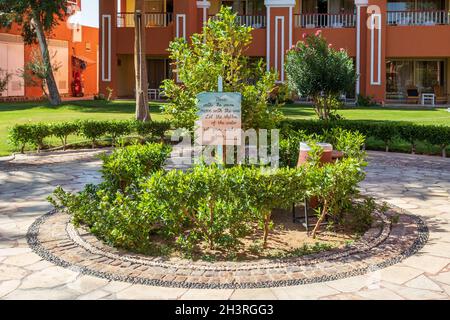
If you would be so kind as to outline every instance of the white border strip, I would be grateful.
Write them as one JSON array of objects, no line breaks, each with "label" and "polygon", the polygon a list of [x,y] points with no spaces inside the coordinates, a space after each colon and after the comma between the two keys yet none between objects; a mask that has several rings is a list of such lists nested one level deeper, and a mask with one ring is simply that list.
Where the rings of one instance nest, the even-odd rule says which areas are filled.
[{"label": "white border strip", "polygon": [[[106,82],[110,82],[111,80],[111,15],[102,15],[102,81]],[[105,31],[106,29],[108,33],[107,66],[107,74],[108,76],[106,78],[105,67],[105,61],[106,63],[105,54]],[[106,25],[106,21],[107,19],[107,23]]]},{"label": "white border strip", "polygon": [[[279,72],[280,78],[279,82],[278,80],[277,83],[284,82],[284,72],[285,40],[285,17],[283,16],[276,16],[275,19],[275,39],[274,43],[275,47],[275,62],[274,66],[275,70]],[[280,39],[281,47],[281,60],[280,69],[278,66],[278,59],[279,54],[278,49],[279,39]],[[281,33],[281,39],[279,37],[279,29],[278,24],[280,20],[282,24]]]},{"label": "white border strip", "polygon": [[[381,68],[382,52],[381,48],[382,42],[382,34],[381,25],[382,21],[381,14],[372,14],[371,17],[371,85],[381,85]],[[378,30],[378,55],[377,64],[378,78],[376,82],[374,78],[375,51],[374,47],[375,43],[375,30]],[[377,28],[376,20],[378,20],[378,24],[379,28]]]},{"label": "white border strip", "polygon": [[181,38],[186,39],[186,14],[177,14],[176,17],[176,37],[179,38],[180,38],[180,18],[182,19],[182,28],[183,26],[182,32],[182,36]]},{"label": "white border strip", "polygon": [[270,47],[271,41],[271,8],[269,7],[267,7],[267,18],[266,37],[266,66],[268,73],[270,70],[270,64],[271,52]]}]

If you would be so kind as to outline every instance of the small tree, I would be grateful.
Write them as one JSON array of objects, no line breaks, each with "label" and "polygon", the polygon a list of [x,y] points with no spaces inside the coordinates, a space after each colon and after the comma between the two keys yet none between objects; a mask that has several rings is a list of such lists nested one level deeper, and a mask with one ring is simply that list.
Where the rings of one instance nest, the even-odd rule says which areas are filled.
[{"label": "small tree", "polygon": [[[32,50],[29,61],[25,64],[24,69],[19,71],[24,79],[26,84],[30,86],[40,86],[43,94],[47,99],[51,100],[47,92],[48,84],[47,82],[49,74],[56,72],[61,68],[61,63],[54,63],[49,65],[45,63],[39,52],[36,50]],[[55,60],[56,52],[51,56],[51,60]]]},{"label": "small tree", "polygon": [[344,49],[336,50],[325,41],[320,30],[314,35],[303,35],[304,40],[297,43],[295,47],[288,52],[286,60],[286,71],[290,88],[302,96],[309,96],[314,99],[315,109],[319,118],[328,121],[333,114],[332,109],[337,105],[339,95],[350,91],[354,88],[356,81],[356,74],[352,60]]},{"label": "small tree", "polygon": [[34,0],[0,0],[0,26],[10,28],[14,22],[20,26],[25,43],[32,44],[38,42],[40,49],[42,61],[48,71],[46,74],[46,84],[48,88],[48,96],[49,100],[52,105],[58,105],[62,102],[51,67],[51,62],[46,35],[52,31],[59,23],[64,21],[68,13],[68,7],[67,0],[54,0],[50,1]]},{"label": "small tree", "polygon": [[276,105],[272,106],[267,103],[270,94],[275,88],[276,74],[266,71],[262,61],[253,62],[243,54],[252,41],[251,28],[238,23],[235,15],[230,8],[222,7],[216,19],[210,19],[204,28],[202,34],[193,34],[190,43],[183,39],[177,39],[170,44],[170,57],[175,63],[177,77],[179,82],[172,79],[165,80],[162,87],[166,96],[170,99],[171,103],[162,111],[169,116],[174,126],[178,128],[192,129],[197,118],[197,94],[204,92],[213,92],[218,90],[218,76],[223,76],[223,88],[225,92],[238,92],[242,94],[242,119],[244,128],[272,128],[282,117]]}]

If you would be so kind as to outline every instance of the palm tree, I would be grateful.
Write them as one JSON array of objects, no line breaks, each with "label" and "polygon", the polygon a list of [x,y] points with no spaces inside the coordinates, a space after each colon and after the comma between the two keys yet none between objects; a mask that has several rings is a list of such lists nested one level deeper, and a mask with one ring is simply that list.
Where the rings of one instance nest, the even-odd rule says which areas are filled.
[{"label": "palm tree", "polygon": [[148,102],[148,84],[146,60],[146,50],[145,23],[143,17],[143,13],[145,13],[145,0],[135,0],[135,12],[134,16],[135,32],[135,48],[134,52],[135,60],[135,81],[136,103],[136,120],[146,122],[151,120]]}]

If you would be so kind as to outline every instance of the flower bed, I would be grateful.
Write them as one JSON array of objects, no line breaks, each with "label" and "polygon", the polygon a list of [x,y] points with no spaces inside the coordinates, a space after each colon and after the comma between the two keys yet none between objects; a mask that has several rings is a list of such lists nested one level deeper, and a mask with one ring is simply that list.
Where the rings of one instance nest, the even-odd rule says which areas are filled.
[{"label": "flower bed", "polygon": [[[329,216],[342,235],[363,233],[372,224],[371,215],[374,208],[370,200],[356,206],[353,201],[357,193],[357,184],[364,179],[364,154],[361,150],[362,136],[344,131],[334,133],[332,140],[339,146],[345,146],[346,157],[334,163],[322,164],[318,161],[321,150],[314,151],[309,162],[302,166],[293,168],[287,165],[278,169],[259,167],[236,166],[223,169],[215,165],[198,165],[187,171],[165,171],[162,164],[169,153],[170,148],[161,144],[153,144],[116,149],[111,156],[104,156],[103,177],[105,181],[97,186],[90,185],[78,194],[68,193],[58,188],[51,199],[57,208],[63,209],[73,215],[73,223],[85,225],[95,234],[109,244],[134,251],[149,254],[180,254],[191,257],[222,257],[224,252],[247,255],[253,250],[268,250],[265,256],[299,253],[326,249],[336,244],[297,241],[285,246],[285,250],[275,252],[267,249],[272,245],[271,238],[275,229],[278,237],[288,225],[284,222],[277,225],[276,221],[287,221],[283,218],[273,219],[273,210],[291,208],[293,203],[302,203],[306,197],[318,199],[317,214],[322,218]],[[316,140],[326,141],[326,136],[303,137],[312,142]],[[285,137],[283,141],[292,141],[301,137]],[[284,158],[291,157],[284,151]]]}]

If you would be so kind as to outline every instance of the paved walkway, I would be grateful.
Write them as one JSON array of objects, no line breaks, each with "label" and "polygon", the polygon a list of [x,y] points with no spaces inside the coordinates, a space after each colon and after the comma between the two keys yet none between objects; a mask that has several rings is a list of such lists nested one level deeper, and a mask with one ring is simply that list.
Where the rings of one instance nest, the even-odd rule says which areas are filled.
[{"label": "paved walkway", "polygon": [[28,158],[18,158],[10,163],[0,163],[0,299],[425,299],[450,299],[450,160],[420,156],[374,153],[370,153],[368,177],[361,187],[364,192],[421,216],[426,220],[430,231],[430,240],[420,252],[399,264],[365,275],[330,282],[290,287],[257,289],[201,290],[153,287],[105,280],[80,274],[73,270],[57,267],[35,255],[27,245],[26,234],[29,227],[36,219],[51,209],[45,198],[58,184],[69,190],[80,190],[85,184],[99,181],[99,161],[92,157],[92,152],[75,152],[70,154]]}]

